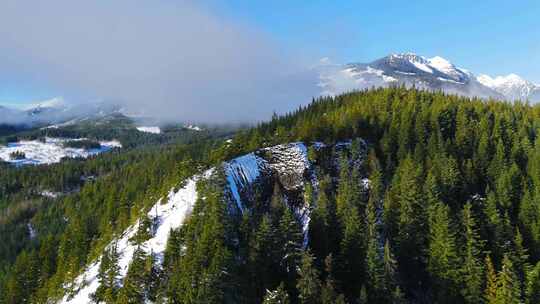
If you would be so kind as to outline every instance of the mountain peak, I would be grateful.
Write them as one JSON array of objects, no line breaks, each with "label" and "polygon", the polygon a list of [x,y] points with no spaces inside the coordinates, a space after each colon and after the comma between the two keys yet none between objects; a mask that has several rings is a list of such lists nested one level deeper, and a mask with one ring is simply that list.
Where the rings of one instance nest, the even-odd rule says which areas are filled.
[{"label": "mountain peak", "polygon": [[31,104],[25,109],[28,111],[33,111],[43,109],[60,109],[66,107],[66,103],[63,97],[55,97],[50,99]]},{"label": "mountain peak", "polygon": [[516,74],[512,73],[505,76],[497,76],[494,78],[488,75],[484,74],[478,76],[478,80],[485,85],[489,87],[507,86],[526,85],[532,84]]},{"label": "mountain peak", "polygon": [[512,100],[529,100],[536,101],[540,100],[540,86],[536,85],[531,82],[524,79],[516,74],[512,73],[505,76],[498,76],[494,78],[484,74],[477,77],[477,80],[484,85],[493,89],[499,92],[509,99]]},{"label": "mountain peak", "polygon": [[400,59],[400,60],[404,60],[412,62],[426,63],[428,62],[426,58],[424,57],[411,52],[408,52],[404,53],[394,53],[387,57],[391,60]]}]

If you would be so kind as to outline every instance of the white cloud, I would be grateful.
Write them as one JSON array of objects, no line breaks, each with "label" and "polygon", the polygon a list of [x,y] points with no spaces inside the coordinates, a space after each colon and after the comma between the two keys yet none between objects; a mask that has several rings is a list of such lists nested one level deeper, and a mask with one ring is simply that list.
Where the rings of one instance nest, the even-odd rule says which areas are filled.
[{"label": "white cloud", "polygon": [[63,90],[62,94],[68,96],[84,96],[89,99],[96,98],[126,105],[134,111],[141,111],[167,119],[197,121],[243,121],[267,118],[273,110],[286,111],[309,101],[310,97],[317,94],[317,75],[299,64],[297,59],[279,51],[280,47],[273,44],[270,38],[255,30],[207,13],[189,1],[170,1],[128,0],[108,1],[104,0],[82,1],[60,0],[2,0],[0,4],[0,73],[16,72]]}]

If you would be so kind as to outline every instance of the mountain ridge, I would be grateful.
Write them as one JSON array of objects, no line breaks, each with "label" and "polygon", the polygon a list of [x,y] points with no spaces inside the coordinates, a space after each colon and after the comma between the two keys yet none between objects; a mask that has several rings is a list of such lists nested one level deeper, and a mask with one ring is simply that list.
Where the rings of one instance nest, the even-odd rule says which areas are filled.
[{"label": "mountain ridge", "polygon": [[513,74],[493,78],[484,74],[477,75],[465,69],[458,67],[450,61],[440,56],[429,58],[408,52],[410,53],[391,54],[368,63],[350,63],[342,65],[336,65],[322,64],[320,70],[320,85],[325,95],[336,95],[347,91],[368,89],[374,87],[386,87],[396,85],[403,85],[433,91],[441,91],[473,98],[479,98],[515,101],[517,100],[540,101],[540,87]]}]

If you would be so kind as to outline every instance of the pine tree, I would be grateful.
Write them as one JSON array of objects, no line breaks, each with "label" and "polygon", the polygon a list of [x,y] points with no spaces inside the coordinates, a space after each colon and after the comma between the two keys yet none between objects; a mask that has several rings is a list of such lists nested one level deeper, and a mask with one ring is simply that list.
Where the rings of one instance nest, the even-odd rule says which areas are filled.
[{"label": "pine tree", "polygon": [[521,296],[520,283],[518,278],[514,271],[512,262],[508,255],[505,255],[502,264],[502,268],[497,277],[498,283],[496,294],[496,300],[498,304],[517,304],[521,303]]},{"label": "pine tree", "polygon": [[269,215],[265,214],[262,219],[260,224],[253,239],[252,238],[251,251],[249,257],[250,267],[251,265],[252,281],[254,284],[256,294],[259,299],[263,297],[267,286],[274,284],[274,280],[276,276],[276,270],[279,269],[280,263],[279,252],[282,248],[276,247],[277,239],[276,232]]},{"label": "pine tree", "polygon": [[363,247],[363,241],[364,237],[363,232],[362,221],[359,216],[357,208],[353,206],[349,208],[345,215],[343,226],[342,238],[340,246],[339,264],[340,266],[339,279],[347,283],[343,290],[347,297],[354,295],[355,292],[358,292],[358,287],[364,276],[365,249]]},{"label": "pine tree", "polygon": [[338,294],[336,286],[336,283],[334,275],[334,262],[331,254],[325,258],[325,265],[326,279],[322,287],[321,292],[321,304],[345,304],[345,298],[343,294]]},{"label": "pine tree", "polygon": [[526,299],[525,303],[528,304],[540,303],[540,262],[538,262],[535,267],[530,269],[527,273],[526,277],[525,292],[525,299]]},{"label": "pine tree", "polygon": [[135,245],[140,245],[144,242],[152,237],[153,231],[154,222],[150,217],[149,215],[146,215],[142,216],[138,223],[138,228],[136,233],[130,241]]},{"label": "pine tree", "polygon": [[278,288],[277,289],[273,291],[267,290],[266,294],[263,301],[263,304],[290,304],[290,301],[289,296],[285,288],[285,286],[283,282],[278,286]]},{"label": "pine tree", "polygon": [[350,173],[350,166],[348,157],[343,153],[339,159],[339,178],[336,197],[336,210],[338,218],[343,223],[346,213],[350,206],[352,206],[354,202],[353,203],[352,185]]},{"label": "pine tree", "polygon": [[293,213],[287,206],[279,222],[279,232],[277,238],[280,240],[278,245],[281,250],[281,260],[280,262],[290,280],[294,279],[295,274],[301,255],[304,241],[302,231],[299,224],[295,218]]},{"label": "pine tree", "polygon": [[297,282],[297,288],[299,292],[299,298],[301,304],[317,304],[321,303],[320,293],[321,287],[321,283],[319,277],[319,273],[314,264],[314,258],[312,254],[307,250],[302,256],[301,264],[299,268],[299,278]]},{"label": "pine tree", "polygon": [[528,262],[528,256],[529,258],[528,252],[523,243],[523,238],[518,227],[517,227],[514,239],[514,249],[511,255],[511,259],[514,266],[515,271],[520,281],[524,281],[527,270],[532,266]]},{"label": "pine tree", "polygon": [[457,285],[455,284],[457,279],[455,271],[455,266],[457,263],[457,258],[455,236],[452,229],[449,217],[449,207],[441,203],[437,203],[434,207],[430,219],[430,237],[428,261],[428,269],[433,278],[436,288],[436,293],[438,298],[438,302],[445,303],[452,302]]},{"label": "pine tree", "polygon": [[387,294],[393,291],[398,284],[397,279],[397,262],[391,250],[390,244],[388,238],[385,243],[384,250],[383,265],[384,263],[384,274],[383,281],[385,290]]},{"label": "pine tree", "polygon": [[325,175],[321,180],[319,184],[319,189],[314,210],[313,210],[309,226],[309,235],[317,235],[317,237],[310,238],[310,246],[316,256],[323,258],[329,254],[337,251],[338,244],[338,238],[337,234],[338,226],[336,215],[336,208],[335,203],[327,193],[331,185],[331,176]]},{"label": "pine tree", "polygon": [[423,205],[420,173],[422,170],[421,165],[414,163],[412,158],[409,154],[401,163],[398,169],[397,175],[392,184],[392,188],[395,192],[398,205],[399,215],[397,225],[398,230],[397,239],[397,256],[400,263],[400,268],[405,275],[413,277],[412,281],[416,281],[420,279],[421,273],[419,270],[424,268],[422,263],[426,249],[426,211]]},{"label": "pine tree", "polygon": [[384,294],[384,271],[383,258],[380,251],[380,240],[377,211],[377,205],[379,201],[379,195],[373,192],[381,188],[380,174],[372,174],[371,182],[372,188],[366,208],[366,256],[365,260],[366,274],[369,294],[378,297]]},{"label": "pine tree", "polygon": [[498,278],[491,260],[491,258],[488,254],[485,259],[486,271],[486,286],[484,292],[484,299],[486,304],[498,304],[497,300]]},{"label": "pine tree", "polygon": [[143,249],[139,246],[135,250],[126,275],[123,282],[123,286],[120,290],[119,299],[120,303],[126,303],[131,304],[144,302],[146,299],[146,288],[147,284],[146,275],[146,260],[147,256]]},{"label": "pine tree", "polygon": [[106,249],[102,256],[97,277],[98,279],[99,285],[92,297],[95,302],[114,303],[120,288],[120,276],[118,262],[119,256],[116,243],[114,243],[107,249]]},{"label": "pine tree", "polygon": [[147,255],[145,262],[145,297],[148,301],[155,302],[157,297],[159,285],[160,285],[160,279],[161,273],[159,267],[157,266],[157,262],[156,257],[153,251]]},{"label": "pine tree", "polygon": [[461,288],[461,293],[467,303],[481,303],[482,299],[481,287],[483,283],[484,269],[480,256],[483,247],[483,243],[478,234],[475,220],[472,213],[472,206],[469,201],[464,207],[462,211],[462,223],[464,244],[461,251],[463,254],[460,271],[459,272],[463,282],[463,288]]}]

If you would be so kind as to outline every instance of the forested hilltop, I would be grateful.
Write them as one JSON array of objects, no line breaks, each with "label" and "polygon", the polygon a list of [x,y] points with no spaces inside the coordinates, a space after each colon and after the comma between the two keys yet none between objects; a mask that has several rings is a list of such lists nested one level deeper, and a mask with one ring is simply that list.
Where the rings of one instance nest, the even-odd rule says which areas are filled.
[{"label": "forested hilltop", "polygon": [[[402,88],[386,88],[315,99],[309,106],[236,134],[231,142],[208,137],[186,144],[130,154],[103,156],[104,169],[96,180],[79,185],[81,190],[42,202],[30,219],[35,230],[31,244],[6,254],[3,261],[0,298],[3,303],[68,302],[83,296],[101,303],[449,303],[540,303],[540,139],[540,107],[526,104],[488,101]],[[172,228],[162,252],[154,252],[154,241],[166,223],[173,223],[158,213],[159,207],[183,202],[180,196],[196,182],[196,196],[189,195],[193,210],[188,218]],[[24,194],[7,188],[3,215],[10,211],[11,196],[23,201]],[[93,265],[96,270],[95,289],[87,295],[81,293],[94,283],[86,275]],[[8,221],[1,234],[16,238]],[[132,250],[129,265],[125,265],[126,248]],[[99,164],[100,157],[88,164]]]}]

